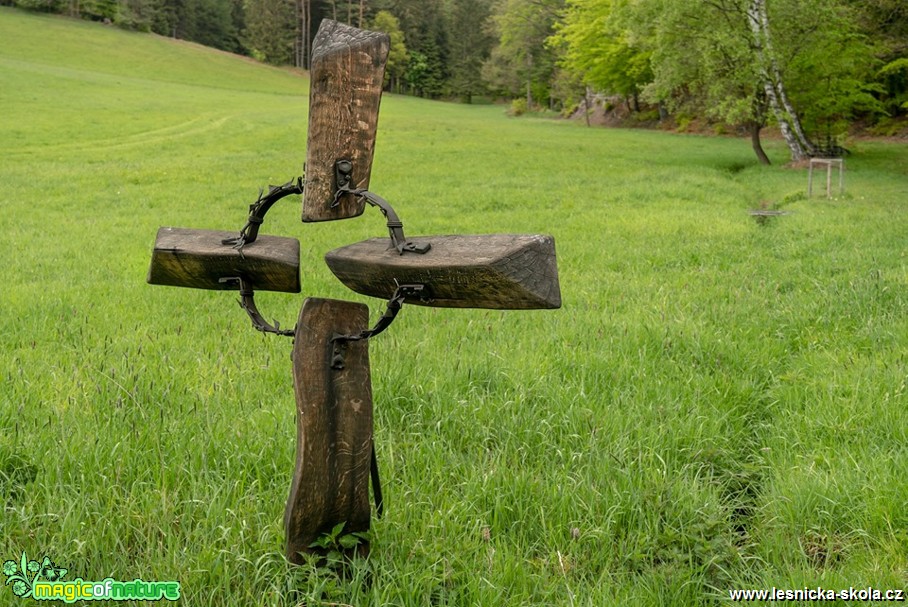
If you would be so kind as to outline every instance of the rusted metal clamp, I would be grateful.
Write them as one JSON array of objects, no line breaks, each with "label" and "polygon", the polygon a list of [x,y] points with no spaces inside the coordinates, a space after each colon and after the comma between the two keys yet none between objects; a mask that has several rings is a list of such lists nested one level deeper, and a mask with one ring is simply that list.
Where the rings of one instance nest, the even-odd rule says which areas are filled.
[{"label": "rusted metal clamp", "polygon": [[237,237],[222,240],[222,244],[231,245],[236,249],[241,250],[244,245],[254,242],[258,235],[259,227],[264,221],[264,217],[268,210],[279,200],[289,195],[302,194],[304,189],[304,177],[297,177],[280,186],[269,186],[268,193],[263,196],[263,190],[260,190],[258,198],[249,208],[250,213],[246,223]]},{"label": "rusted metal clamp", "polygon": [[280,329],[280,324],[276,321],[272,324],[268,323],[258,310],[254,300],[254,293],[250,284],[240,277],[226,277],[219,280],[220,283],[229,284],[235,284],[239,286],[240,299],[238,303],[247,313],[250,318],[255,329],[264,333],[271,333],[284,336],[295,336],[295,328],[291,330],[284,330]]},{"label": "rusted metal clamp", "polygon": [[378,195],[363,188],[355,189],[351,188],[352,180],[352,162],[348,160],[340,160],[335,163],[335,179],[336,189],[331,208],[338,206],[343,195],[349,194],[363,199],[372,206],[378,207],[386,218],[390,237],[395,248],[401,255],[406,252],[424,254],[431,249],[431,243],[415,243],[407,240],[404,234],[402,222],[387,200]]},{"label": "rusted metal clamp", "polygon": [[335,345],[332,368],[343,369],[343,352],[345,342],[365,340],[378,335],[390,326],[407,299],[418,299],[425,302],[431,301],[426,285],[418,284],[408,284],[406,285],[398,285],[388,303],[384,313],[372,328],[363,331],[355,335],[335,335],[330,339]]}]

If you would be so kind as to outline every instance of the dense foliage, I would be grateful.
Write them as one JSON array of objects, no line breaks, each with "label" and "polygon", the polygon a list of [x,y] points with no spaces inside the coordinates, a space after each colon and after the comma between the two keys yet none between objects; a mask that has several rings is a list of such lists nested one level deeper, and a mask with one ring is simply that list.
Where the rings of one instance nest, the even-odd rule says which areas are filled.
[{"label": "dense foliage", "polygon": [[759,141],[760,130],[769,123],[779,126],[794,161],[810,156],[840,153],[840,138],[856,120],[875,121],[904,114],[908,71],[901,62],[908,52],[903,34],[908,20],[908,4],[881,0],[569,0],[554,41],[561,46],[562,67],[594,89],[638,97],[676,114],[705,119],[718,124],[746,127],[750,132],[757,157],[768,163]]},{"label": "dense foliage", "polygon": [[630,110],[686,123],[694,119],[749,132],[758,158],[768,163],[760,143],[760,130],[769,125],[779,127],[789,144],[792,160],[839,151],[842,137],[855,122],[875,126],[880,133],[893,132],[908,112],[908,5],[901,0],[183,0],[0,0],[33,10],[61,13],[199,42],[275,64],[307,67],[314,32],[325,17],[390,33],[393,43],[386,86],[392,91],[426,97],[471,100],[477,95],[518,99],[520,111],[539,107],[568,112],[591,104],[591,95],[623,97]]}]

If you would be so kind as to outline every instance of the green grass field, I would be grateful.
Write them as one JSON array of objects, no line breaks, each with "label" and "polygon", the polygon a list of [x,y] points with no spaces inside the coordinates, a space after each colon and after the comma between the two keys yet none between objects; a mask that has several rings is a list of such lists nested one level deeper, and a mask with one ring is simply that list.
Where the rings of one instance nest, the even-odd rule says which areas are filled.
[{"label": "green grass field", "polygon": [[[725,605],[733,588],[907,588],[908,572],[908,145],[853,141],[844,197],[805,199],[807,172],[784,168],[785,147],[769,141],[774,167],[758,166],[746,140],[599,129],[543,119],[509,119],[498,106],[471,107],[387,95],[383,101],[372,188],[393,203],[411,234],[542,232],[556,237],[564,305],[559,311],[503,312],[406,307],[392,328],[371,343],[378,455],[385,486],[386,516],[373,524],[372,556],[343,580],[317,567],[291,567],[283,557],[283,512],[293,466],[295,431],[289,340],[256,333],[229,293],[147,286],[145,279],[156,229],[162,225],[239,230],[260,187],[299,175],[305,154],[308,84],[304,76],[168,39],[0,8],[0,277],[0,560],[49,556],[75,579],[180,580],[185,606],[438,605]],[[304,295],[365,301],[376,319],[384,303],[348,293],[320,259],[328,249],[387,233],[375,209],[356,220],[304,226],[297,202],[282,201],[272,210],[262,231],[301,239]],[[256,299],[267,316],[292,325],[304,297],[264,293]],[[746,211],[762,204],[792,212],[760,226]],[[0,586],[0,605],[25,604]]]}]

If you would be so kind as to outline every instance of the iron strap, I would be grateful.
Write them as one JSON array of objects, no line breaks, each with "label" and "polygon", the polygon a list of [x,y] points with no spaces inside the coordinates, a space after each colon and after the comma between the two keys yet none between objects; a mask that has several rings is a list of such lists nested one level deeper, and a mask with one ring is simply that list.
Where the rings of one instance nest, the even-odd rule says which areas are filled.
[{"label": "iron strap", "polygon": [[407,285],[398,285],[388,303],[385,311],[373,327],[353,335],[334,335],[331,340],[333,343],[365,340],[381,333],[393,322],[408,297],[428,301],[428,294],[425,285],[419,284],[409,284]]},{"label": "iron strap", "polygon": [[304,181],[302,177],[297,177],[280,186],[269,186],[268,193],[263,196],[263,190],[260,189],[258,199],[248,207],[250,212],[247,222],[241,230],[238,236],[221,241],[225,245],[231,245],[235,248],[241,250],[244,245],[256,241],[260,225],[264,222],[264,216],[271,207],[279,200],[289,195],[302,194],[304,189]]},{"label": "iron strap", "polygon": [[284,336],[295,336],[295,328],[290,330],[284,330],[280,329],[280,324],[275,320],[273,325],[267,322],[258,310],[254,300],[254,293],[250,284],[240,277],[221,278],[219,282],[226,284],[235,284],[239,286],[240,297],[239,304],[246,312],[250,319],[254,328],[259,331],[266,333],[271,333]]},{"label": "iron strap", "polygon": [[335,167],[335,174],[336,188],[333,201],[330,207],[334,208],[338,206],[342,196],[349,194],[362,199],[372,206],[378,207],[386,218],[390,237],[395,248],[401,255],[406,252],[424,254],[432,248],[430,243],[415,243],[407,240],[403,231],[403,224],[387,200],[378,195],[363,188],[351,188],[353,163],[343,159],[336,162]]},{"label": "iron strap", "polygon": [[370,474],[373,490],[373,495],[376,507],[377,517],[381,518],[383,514],[384,504],[376,453],[375,446],[373,440],[371,456]]}]

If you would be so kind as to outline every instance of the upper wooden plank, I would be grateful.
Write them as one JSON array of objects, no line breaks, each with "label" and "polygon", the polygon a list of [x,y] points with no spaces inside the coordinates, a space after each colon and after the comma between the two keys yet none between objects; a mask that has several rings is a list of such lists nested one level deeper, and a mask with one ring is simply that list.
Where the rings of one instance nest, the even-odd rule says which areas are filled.
[{"label": "upper wooden plank", "polygon": [[235,237],[237,232],[186,229],[182,228],[163,227],[158,230],[147,281],[151,284],[222,290],[237,289],[238,285],[219,282],[221,278],[240,277],[247,281],[253,289],[296,293],[300,291],[300,251],[299,242],[292,238],[260,235],[255,241],[244,246],[242,251],[221,243],[225,239]]},{"label": "upper wooden plank", "polygon": [[360,294],[389,299],[399,284],[420,284],[426,287],[428,301],[406,299],[408,303],[441,307],[510,309],[560,308],[561,302],[554,239],[546,235],[493,234],[489,235],[453,235],[420,237],[410,240],[417,243],[431,243],[431,249],[425,254],[406,253],[399,255],[388,238],[375,238],[330,251],[326,256],[326,262],[332,271],[347,287]]},{"label": "upper wooden plank", "polygon": [[362,214],[365,202],[345,194],[337,207],[331,208],[336,188],[335,165],[338,160],[350,160],[353,166],[351,187],[368,188],[372,165],[384,74],[390,42],[387,34],[362,30],[327,19],[322,21],[314,41],[310,77],[309,119],[302,218],[304,222],[326,221],[354,217]]}]

